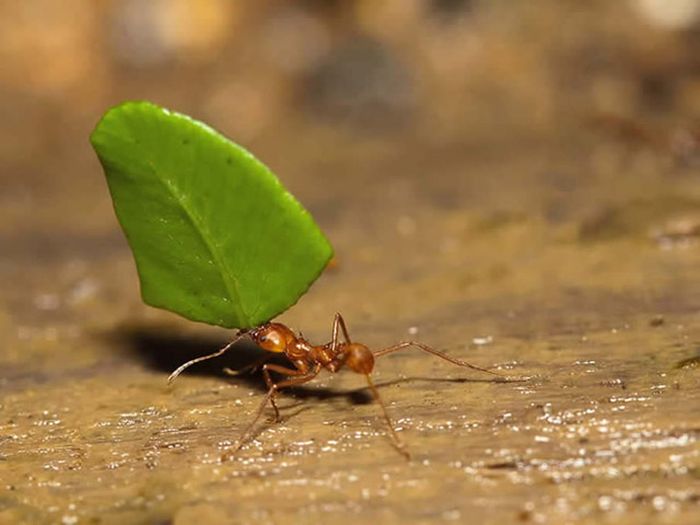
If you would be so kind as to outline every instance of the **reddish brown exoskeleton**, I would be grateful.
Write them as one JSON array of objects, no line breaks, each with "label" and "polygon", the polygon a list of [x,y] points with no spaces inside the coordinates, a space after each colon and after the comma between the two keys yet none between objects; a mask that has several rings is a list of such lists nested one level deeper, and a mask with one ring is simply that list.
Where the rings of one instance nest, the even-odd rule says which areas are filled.
[{"label": "reddish brown exoskeleton", "polygon": [[[233,341],[214,353],[188,361],[175,370],[168,378],[169,383],[187,368],[196,363],[222,355],[243,337],[249,336],[256,345],[271,353],[244,369],[253,370],[261,366],[264,379],[269,389],[254,418],[242,434],[233,452],[237,451],[246,442],[268,403],[273,407],[277,422],[280,418],[275,398],[280,389],[307,383],[316,377],[323,368],[333,373],[346,366],[356,373],[364,375],[375,399],[381,407],[393,443],[399,452],[408,458],[409,454],[396,432],[381,397],[371,378],[376,358],[410,347],[414,347],[457,365],[504,378],[500,374],[449,356],[426,345],[413,341],[405,341],[373,352],[364,344],[351,342],[345,322],[340,314],[336,314],[333,324],[331,341],[321,345],[312,345],[302,335],[297,335],[285,325],[277,322],[269,322],[257,328],[239,331]],[[292,367],[266,363],[276,353],[284,353]],[[283,375],[286,379],[276,382],[271,378],[271,371]]]}]

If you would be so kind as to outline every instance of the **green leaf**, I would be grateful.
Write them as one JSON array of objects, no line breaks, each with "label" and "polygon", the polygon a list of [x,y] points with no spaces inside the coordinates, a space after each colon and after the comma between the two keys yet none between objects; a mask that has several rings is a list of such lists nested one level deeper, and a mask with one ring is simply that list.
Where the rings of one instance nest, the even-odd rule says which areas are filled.
[{"label": "green leaf", "polygon": [[91,135],[91,142],[104,168],[117,216],[125,232],[137,264],[143,300],[148,304],[175,312],[189,319],[231,328],[250,328],[270,320],[294,304],[320,274],[332,255],[332,248],[309,214],[281,184],[272,172],[248,152],[203,123],[147,102],[127,102],[108,110]]}]

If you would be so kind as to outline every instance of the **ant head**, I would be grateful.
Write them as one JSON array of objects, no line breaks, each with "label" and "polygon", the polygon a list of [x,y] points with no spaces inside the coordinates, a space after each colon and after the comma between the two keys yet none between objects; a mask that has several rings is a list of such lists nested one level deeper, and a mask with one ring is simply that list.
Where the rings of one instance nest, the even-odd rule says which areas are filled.
[{"label": "ant head", "polygon": [[267,351],[278,353],[285,352],[289,344],[296,339],[292,331],[284,325],[279,323],[267,323],[251,331],[250,335],[253,340],[258,346]]}]

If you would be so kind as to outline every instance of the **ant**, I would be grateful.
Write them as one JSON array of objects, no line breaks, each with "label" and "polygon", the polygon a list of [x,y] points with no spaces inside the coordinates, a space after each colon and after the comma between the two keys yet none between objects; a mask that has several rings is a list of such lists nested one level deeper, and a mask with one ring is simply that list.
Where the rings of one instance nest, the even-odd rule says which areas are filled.
[{"label": "ant", "polygon": [[[269,403],[275,411],[275,421],[279,422],[281,418],[276,402],[276,396],[281,389],[306,383],[314,379],[324,367],[332,373],[338,372],[344,365],[359,374],[364,375],[374,398],[381,408],[394,448],[409,460],[410,456],[392,423],[387,410],[371,377],[376,359],[412,346],[456,365],[491,374],[506,380],[502,375],[455,358],[416,341],[404,341],[373,352],[364,344],[351,341],[344,319],[340,314],[336,313],[332,328],[331,342],[320,345],[312,345],[301,334],[297,335],[286,325],[276,322],[269,322],[253,329],[239,330],[235,338],[221,349],[211,354],[193,359],[178,367],[168,378],[168,384],[172,383],[185,369],[199,362],[221,356],[243,337],[248,336],[256,345],[270,353],[240,371],[236,372],[226,369],[229,374],[235,375],[247,371],[253,371],[262,365],[262,372],[268,391],[252,421],[241,435],[236,447],[230,454],[237,452],[250,437],[255,426]],[[295,368],[266,363],[276,353],[283,353]],[[271,371],[283,375],[286,379],[276,382],[271,377]],[[343,341],[338,340],[342,333]]]}]

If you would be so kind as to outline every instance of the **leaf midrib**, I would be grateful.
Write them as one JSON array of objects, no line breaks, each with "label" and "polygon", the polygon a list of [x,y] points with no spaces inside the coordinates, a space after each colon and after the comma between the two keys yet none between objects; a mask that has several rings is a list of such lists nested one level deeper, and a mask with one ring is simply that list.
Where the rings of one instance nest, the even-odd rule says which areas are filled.
[{"label": "leaf midrib", "polygon": [[183,210],[214,261],[224,283],[227,292],[231,300],[230,304],[235,313],[236,317],[245,323],[249,322],[249,317],[243,308],[240,298],[240,294],[236,277],[226,270],[227,268],[223,263],[224,258],[214,244],[209,241],[208,236],[211,237],[211,232],[202,226],[201,222],[195,213],[187,206],[188,202],[186,198],[180,193],[175,185],[167,178],[159,176],[157,178],[163,183],[166,188],[177,201]]}]

